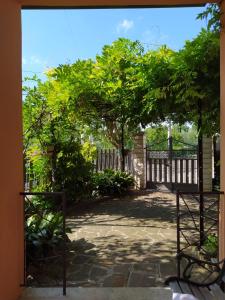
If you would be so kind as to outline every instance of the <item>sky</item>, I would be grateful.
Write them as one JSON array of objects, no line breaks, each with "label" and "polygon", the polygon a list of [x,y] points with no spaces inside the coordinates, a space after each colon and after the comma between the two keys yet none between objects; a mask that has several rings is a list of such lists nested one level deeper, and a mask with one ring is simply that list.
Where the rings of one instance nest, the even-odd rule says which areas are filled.
[{"label": "sky", "polygon": [[102,47],[106,44],[110,44],[121,36],[133,40],[138,40],[142,42],[146,50],[151,49],[156,49],[161,45],[166,45],[175,50],[181,49],[184,45],[186,40],[191,40],[199,33],[202,27],[205,27],[205,21],[196,20],[196,15],[205,9],[201,7],[193,8],[159,8],[137,9],[102,9],[70,10],[23,10],[22,15],[23,41],[23,54],[22,58],[23,70],[23,76],[31,76],[36,73],[40,78],[44,70],[66,63],[72,63],[78,59],[95,58],[96,54],[100,54]]}]

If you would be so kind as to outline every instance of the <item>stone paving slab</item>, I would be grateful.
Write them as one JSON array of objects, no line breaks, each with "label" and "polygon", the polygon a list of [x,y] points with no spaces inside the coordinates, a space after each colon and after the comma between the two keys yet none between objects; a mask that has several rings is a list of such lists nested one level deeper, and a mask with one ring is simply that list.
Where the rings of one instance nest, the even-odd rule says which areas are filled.
[{"label": "stone paving slab", "polygon": [[176,256],[176,206],[175,195],[170,193],[153,193],[149,192],[139,196],[129,196],[124,198],[109,200],[96,204],[84,211],[70,216],[67,221],[67,225],[71,228],[72,232],[69,237],[75,250],[71,251],[68,263],[68,276],[69,284],[73,286],[104,287],[139,287],[162,286],[167,276],[176,275],[175,254]]}]

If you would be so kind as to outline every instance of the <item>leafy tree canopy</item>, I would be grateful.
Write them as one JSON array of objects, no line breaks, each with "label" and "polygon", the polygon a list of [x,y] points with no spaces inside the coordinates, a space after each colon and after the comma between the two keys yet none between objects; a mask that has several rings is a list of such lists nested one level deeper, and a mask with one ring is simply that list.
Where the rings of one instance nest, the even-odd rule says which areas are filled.
[{"label": "leafy tree canopy", "polygon": [[219,40],[217,34],[203,29],[195,39],[191,41],[187,41],[184,48],[177,53],[175,55],[173,62],[173,70],[169,85],[163,89],[167,90],[172,96],[176,109],[172,112],[171,117],[175,122],[180,123],[187,121],[192,121],[197,123],[198,117],[198,102],[201,100],[203,117],[203,129],[205,133],[211,134],[219,131],[219,120],[220,70],[220,53]]},{"label": "leafy tree canopy", "polygon": [[[27,95],[24,102],[24,118],[25,148],[27,153],[37,151],[46,152],[48,145],[53,145],[59,155],[61,144],[83,143],[87,149],[91,139],[96,143],[102,140],[107,145],[107,140],[115,147],[121,150],[123,161],[125,149],[136,132],[152,124],[158,124],[169,119],[178,124],[183,124],[187,121],[197,123],[198,119],[198,102],[202,102],[203,118],[203,128],[205,133],[212,134],[219,131],[219,43],[218,32],[214,30],[207,30],[203,29],[195,39],[186,42],[184,48],[177,52],[171,50],[164,46],[155,51],[150,50],[146,52],[140,42],[121,38],[109,45],[104,46],[101,53],[97,55],[95,60],[78,60],[73,64],[61,65],[49,71],[47,82],[42,82],[34,77],[37,83],[33,88],[24,88]],[[93,152],[86,149],[83,153],[89,153]]]},{"label": "leafy tree canopy", "polygon": [[[192,148],[192,146],[197,145],[197,131],[196,127],[192,124],[184,125],[180,126],[176,124],[175,123],[172,127],[173,149],[190,148]],[[146,138],[147,145],[151,148],[149,149],[158,150],[167,150],[168,148],[168,126],[165,124],[159,124],[145,130]]]}]

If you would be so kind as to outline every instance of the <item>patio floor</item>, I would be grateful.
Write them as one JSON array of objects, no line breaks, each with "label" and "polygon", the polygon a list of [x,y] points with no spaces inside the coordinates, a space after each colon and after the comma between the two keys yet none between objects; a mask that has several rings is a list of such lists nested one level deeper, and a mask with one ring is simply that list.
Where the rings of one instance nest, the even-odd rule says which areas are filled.
[{"label": "patio floor", "polygon": [[66,224],[72,229],[72,233],[68,235],[72,242],[72,249],[69,256],[69,264],[67,272],[68,285],[77,287],[146,287],[163,286],[166,277],[176,274],[175,253],[176,255],[176,208],[175,195],[170,193],[154,192],[143,192],[138,195],[127,196],[125,198],[109,200],[91,205],[86,209],[71,215]]},{"label": "patio floor", "polygon": [[24,290],[23,295],[19,300],[91,300],[123,300],[127,299],[132,300],[172,300],[172,291],[168,288],[153,288],[155,287],[147,288],[99,288],[78,288],[67,288],[67,296],[62,296],[62,289],[58,288],[28,288]]}]

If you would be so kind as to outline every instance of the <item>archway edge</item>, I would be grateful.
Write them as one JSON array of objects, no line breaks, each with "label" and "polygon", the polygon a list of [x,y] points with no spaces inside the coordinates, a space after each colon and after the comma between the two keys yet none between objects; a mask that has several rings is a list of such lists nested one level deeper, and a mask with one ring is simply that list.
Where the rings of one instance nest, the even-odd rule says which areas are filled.
[{"label": "archway edge", "polygon": [[92,8],[91,7],[130,7],[160,7],[165,6],[163,7],[176,6],[196,6],[203,5],[207,3],[215,3],[220,2],[215,0],[207,0],[209,1],[203,0],[94,0],[96,1],[90,0],[21,0],[20,2],[23,8],[52,8],[81,7],[85,8],[86,7]]},{"label": "archway edge", "polygon": [[[0,139],[1,143],[0,152],[1,163],[0,182],[1,193],[0,196],[0,226],[1,230],[0,239],[0,283],[1,299],[8,300],[12,300],[19,299],[21,292],[20,284],[23,284],[23,277],[24,273],[23,264],[24,251],[23,246],[23,234],[24,230],[23,217],[23,202],[19,194],[23,189],[23,154],[22,131],[22,95],[21,91],[22,75],[21,69],[22,63],[22,59],[21,8],[54,8],[103,7],[113,7],[180,6],[192,6],[204,4],[207,1],[199,0],[0,0],[0,40],[2,41],[0,49],[0,63],[1,67],[0,78]],[[225,149],[225,42],[225,26],[221,30],[221,149]],[[225,257],[225,203],[221,207],[220,232],[220,254],[221,258]],[[225,151],[221,151],[221,189],[225,191]],[[221,9],[225,13],[225,2],[224,0]],[[222,14],[223,23],[225,24],[225,14]]]}]

